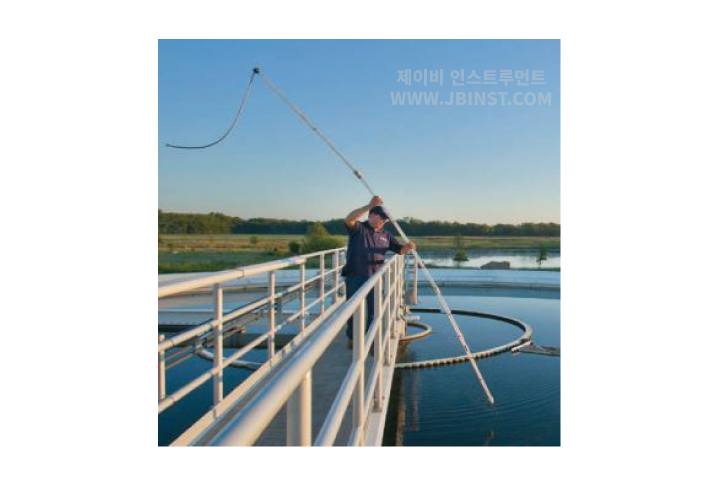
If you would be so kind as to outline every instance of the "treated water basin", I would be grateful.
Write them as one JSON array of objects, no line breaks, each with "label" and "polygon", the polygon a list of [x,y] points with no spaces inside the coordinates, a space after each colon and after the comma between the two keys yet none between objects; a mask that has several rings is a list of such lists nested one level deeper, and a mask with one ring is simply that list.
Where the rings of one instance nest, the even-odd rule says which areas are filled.
[{"label": "treated water basin", "polygon": [[[479,365],[496,399],[494,409],[488,406],[469,364],[465,363],[421,370],[396,370],[394,379],[391,402],[384,435],[384,445],[559,445],[559,372],[560,358],[526,354],[503,354],[492,358],[479,360]],[[559,291],[541,290],[445,287],[444,293],[451,306],[458,309],[476,310],[514,317],[530,324],[534,331],[533,339],[537,344],[559,347]],[[158,445],[167,445],[195,420],[208,411],[212,403],[212,383],[207,383],[158,416]],[[401,350],[399,362],[454,356],[463,353],[445,317],[440,314],[421,313],[421,322],[431,324],[436,333],[424,340],[409,344]],[[517,338],[522,332],[512,325],[479,318],[456,316],[472,350],[480,350],[496,346]],[[192,357],[171,371],[166,392],[171,393],[211,367],[211,362]],[[185,307],[210,306],[212,298],[208,295],[197,299],[181,298],[163,302],[163,307]],[[232,369],[225,372],[226,392],[246,378],[250,371]],[[255,294],[228,294],[225,305],[229,308],[259,297]],[[439,307],[434,296],[420,295],[420,307]],[[267,350],[257,350],[247,354],[247,360],[264,361]],[[266,323],[262,321],[250,328],[250,332],[266,332]],[[429,293],[428,289],[420,288],[420,294]],[[287,307],[297,308],[294,302]]]},{"label": "treated water basin", "polygon": [[[395,371],[391,398],[383,445],[424,446],[560,446],[560,358],[531,354],[504,354],[479,360],[478,365],[495,399],[495,406],[489,405],[469,363],[464,363],[430,368]],[[445,297],[452,308],[493,313],[512,317],[528,323],[533,329],[533,341],[537,344],[560,348],[560,291],[471,289],[467,290],[446,288]],[[426,338],[403,346],[398,357],[398,363],[461,355],[463,351],[445,315],[420,313],[420,321],[433,327],[434,334]],[[455,316],[472,352],[488,349],[516,339],[523,332],[512,325],[482,318]],[[435,296],[420,295],[418,307],[439,307]]]}]

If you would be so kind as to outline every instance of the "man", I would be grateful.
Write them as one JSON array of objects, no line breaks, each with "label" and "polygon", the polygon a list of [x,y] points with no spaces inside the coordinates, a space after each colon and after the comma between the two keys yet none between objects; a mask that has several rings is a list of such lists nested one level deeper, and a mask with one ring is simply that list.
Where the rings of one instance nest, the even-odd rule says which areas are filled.
[{"label": "man", "polygon": [[[347,255],[347,261],[342,271],[342,275],[346,277],[347,298],[349,299],[383,264],[385,254],[388,250],[404,255],[416,247],[412,242],[405,245],[400,244],[395,237],[383,229],[388,217],[382,207],[383,201],[381,197],[376,196],[371,199],[369,204],[350,212],[345,219],[345,225],[349,235]],[[366,309],[367,327],[371,324],[374,314],[374,295],[372,290],[367,296]],[[353,336],[353,325],[351,319],[347,324],[346,333],[351,346]],[[358,222],[361,217],[369,211],[368,219],[364,222]]]}]

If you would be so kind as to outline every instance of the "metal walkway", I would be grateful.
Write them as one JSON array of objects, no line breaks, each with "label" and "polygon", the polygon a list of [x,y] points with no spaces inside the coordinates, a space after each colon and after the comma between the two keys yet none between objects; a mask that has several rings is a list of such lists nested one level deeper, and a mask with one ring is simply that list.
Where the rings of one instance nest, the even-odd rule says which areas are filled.
[{"label": "metal walkway", "polygon": [[[213,381],[213,407],[182,433],[171,445],[381,445],[399,339],[404,335],[403,307],[404,257],[394,255],[348,302],[343,295],[344,284],[339,276],[345,249],[341,248],[223,272],[170,280],[158,286],[159,310],[158,323],[175,332],[158,338],[158,413],[162,413],[202,385]],[[173,376],[173,368],[198,353],[213,359],[212,368],[200,374],[172,394],[166,394],[167,379]],[[345,323],[352,319],[357,327],[364,322],[367,295],[374,290],[374,319],[365,335],[355,335],[353,348],[348,348],[344,332]],[[253,352],[256,370],[234,388],[224,387],[224,371],[240,364],[253,365],[242,360]],[[254,292],[253,299],[234,308],[224,306],[224,297],[242,290]],[[299,265],[296,283],[284,279],[279,287],[275,272]],[[305,271],[311,258],[319,261],[319,271]],[[211,299],[212,308],[197,306],[198,298]],[[253,325],[267,327],[262,334],[247,333]],[[264,362],[256,364],[257,352],[263,353]],[[224,355],[224,349],[238,349],[229,356]]]}]

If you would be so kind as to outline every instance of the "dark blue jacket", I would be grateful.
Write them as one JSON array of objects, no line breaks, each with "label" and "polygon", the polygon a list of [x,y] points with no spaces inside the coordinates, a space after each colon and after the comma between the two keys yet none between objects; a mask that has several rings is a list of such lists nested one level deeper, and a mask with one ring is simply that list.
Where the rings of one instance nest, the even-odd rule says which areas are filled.
[{"label": "dark blue jacket", "polygon": [[367,278],[374,274],[384,262],[385,253],[390,250],[395,253],[399,253],[403,246],[395,237],[385,230],[375,231],[369,223],[369,221],[358,222],[351,228],[345,223],[349,236],[347,255],[347,261],[342,271],[342,276],[353,276]]}]

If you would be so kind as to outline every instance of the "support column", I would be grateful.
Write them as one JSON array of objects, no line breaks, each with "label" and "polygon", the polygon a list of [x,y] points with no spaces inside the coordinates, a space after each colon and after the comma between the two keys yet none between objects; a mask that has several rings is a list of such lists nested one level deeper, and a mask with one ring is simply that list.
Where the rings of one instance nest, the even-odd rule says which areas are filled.
[{"label": "support column", "polygon": [[311,430],[311,421],[312,399],[311,391],[312,383],[311,371],[308,371],[303,378],[301,383],[289,398],[287,404],[287,446],[311,446],[312,433]]}]

